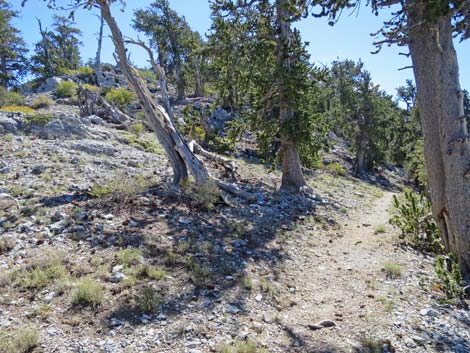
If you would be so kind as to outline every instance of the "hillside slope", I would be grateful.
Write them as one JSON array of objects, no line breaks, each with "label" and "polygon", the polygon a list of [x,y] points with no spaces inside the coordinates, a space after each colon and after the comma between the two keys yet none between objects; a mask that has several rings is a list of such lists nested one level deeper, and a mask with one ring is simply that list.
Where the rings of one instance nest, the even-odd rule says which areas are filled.
[{"label": "hillside slope", "polygon": [[[0,119],[1,180],[0,239],[0,340],[5,348],[24,328],[37,332],[36,352],[228,352],[232,343],[249,341],[268,352],[365,352],[379,345],[384,352],[470,352],[470,313],[447,304],[438,306],[435,294],[422,291],[420,283],[429,289],[434,275],[431,258],[399,244],[397,234],[388,224],[388,212],[393,194],[399,192],[398,176],[387,172],[366,182],[326,170],[311,172],[307,179],[316,196],[309,198],[277,192],[280,175],[251,160],[237,159],[239,185],[257,197],[251,204],[223,194],[223,202],[209,189],[195,194],[189,185],[185,193],[170,188],[171,170],[163,153],[150,133],[135,134],[115,129],[97,117],[79,118],[73,107],[56,105],[54,109],[59,112],[52,120],[37,124],[18,114],[1,114]],[[338,146],[326,158],[350,168],[344,148]],[[395,269],[396,278],[387,278],[390,268]],[[18,201],[20,209],[12,202],[12,197]],[[216,166],[210,166],[213,173],[218,173]]]}]

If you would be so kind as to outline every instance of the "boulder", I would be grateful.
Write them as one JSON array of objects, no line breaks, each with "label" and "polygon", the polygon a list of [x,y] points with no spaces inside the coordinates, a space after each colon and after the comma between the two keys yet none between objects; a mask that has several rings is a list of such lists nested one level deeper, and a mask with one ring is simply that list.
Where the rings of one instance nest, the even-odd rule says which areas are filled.
[{"label": "boulder", "polygon": [[63,138],[69,138],[73,136],[80,137],[86,137],[88,132],[86,121],[74,114],[60,114],[57,118],[52,120],[48,122],[44,125],[31,125],[30,132],[34,134],[40,138],[48,139]]},{"label": "boulder", "polygon": [[11,133],[15,134],[19,132],[22,128],[21,119],[22,121],[22,114],[20,113],[0,112],[0,135],[3,134]]},{"label": "boulder", "polygon": [[62,78],[58,77],[53,77],[49,78],[45,81],[37,88],[36,93],[44,93],[53,91],[57,88],[58,84],[62,81]]}]

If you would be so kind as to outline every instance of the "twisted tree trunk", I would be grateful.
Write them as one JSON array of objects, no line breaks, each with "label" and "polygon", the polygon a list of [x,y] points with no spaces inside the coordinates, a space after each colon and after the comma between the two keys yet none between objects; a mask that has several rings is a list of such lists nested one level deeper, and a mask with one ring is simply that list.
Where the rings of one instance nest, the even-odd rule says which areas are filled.
[{"label": "twisted tree trunk", "polygon": [[118,26],[110,11],[110,7],[107,0],[95,0],[101,10],[101,14],[106,22],[111,31],[112,39],[114,43],[116,51],[116,58],[123,73],[141,102],[146,118],[154,130],[160,143],[164,149],[172,165],[174,173],[173,184],[179,184],[182,180],[187,179],[189,170],[198,184],[206,183],[209,178],[209,175],[205,167],[190,150],[179,134],[170,118],[163,107],[156,103],[153,99],[147,87],[138,74],[130,65],[127,58],[123,38]]},{"label": "twisted tree trunk", "polygon": [[463,94],[460,87],[458,62],[453,44],[451,16],[442,16],[434,21],[427,21],[424,17],[426,5],[424,1],[409,0],[406,7],[408,18],[410,49],[418,93],[418,99],[425,143],[425,154],[434,216],[439,226],[442,240],[447,250],[456,254],[463,272],[470,275],[470,139],[465,121],[463,106]]}]

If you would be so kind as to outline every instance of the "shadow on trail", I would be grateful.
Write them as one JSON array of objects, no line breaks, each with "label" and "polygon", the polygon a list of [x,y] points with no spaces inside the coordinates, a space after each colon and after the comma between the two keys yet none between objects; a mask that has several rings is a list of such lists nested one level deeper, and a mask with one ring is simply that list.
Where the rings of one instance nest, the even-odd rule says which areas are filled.
[{"label": "shadow on trail", "polygon": [[[138,278],[137,284],[132,288],[133,296],[117,295],[117,299],[121,304],[105,311],[105,326],[114,318],[133,326],[143,325],[147,322],[169,319],[194,313],[210,315],[213,311],[228,316],[235,321],[250,314],[246,304],[247,298],[252,297],[249,266],[257,266],[265,281],[270,284],[275,277],[274,272],[288,257],[278,236],[280,231],[294,230],[297,224],[305,222],[307,217],[314,215],[315,201],[301,196],[280,192],[275,192],[266,184],[259,183],[250,185],[251,190],[256,196],[256,202],[251,204],[233,200],[232,208],[220,202],[213,211],[192,204],[188,196],[169,192],[167,188],[159,186],[135,198],[130,209],[122,209],[128,220],[111,229],[95,232],[87,240],[93,247],[105,247],[112,246],[142,248],[147,263],[164,267],[168,275],[163,281],[152,281],[148,278]],[[135,300],[139,290],[150,285],[154,286],[161,297],[161,302],[156,313],[149,314],[146,321],[141,319],[143,314]],[[96,200],[89,200],[79,206],[87,212],[105,214],[112,211],[111,206]],[[98,220],[85,221],[90,229],[96,229]]]}]

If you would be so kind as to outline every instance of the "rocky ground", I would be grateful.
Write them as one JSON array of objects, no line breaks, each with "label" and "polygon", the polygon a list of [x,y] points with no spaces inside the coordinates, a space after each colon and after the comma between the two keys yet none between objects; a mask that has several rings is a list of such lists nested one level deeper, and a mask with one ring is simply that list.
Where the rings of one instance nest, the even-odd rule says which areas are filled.
[{"label": "rocky ground", "polygon": [[[367,182],[326,170],[319,170],[308,174],[308,181],[315,193],[314,198],[278,193],[279,172],[269,172],[255,160],[237,159],[239,185],[256,197],[251,203],[225,195],[220,200],[211,187],[195,193],[189,184],[182,192],[170,187],[171,170],[163,153],[150,133],[135,134],[111,127],[98,117],[80,117],[74,107],[56,105],[48,110],[56,117],[44,124],[31,124],[21,114],[0,113],[0,297],[0,343],[20,332],[34,333],[38,337],[34,352],[342,352],[470,352],[470,313],[452,304],[442,304],[439,293],[432,290],[434,275],[433,258],[401,245],[395,230],[388,225],[389,209],[393,195],[399,192],[402,179],[397,173],[383,172]],[[349,168],[348,155],[339,143],[325,158],[328,162],[336,161]]]}]

